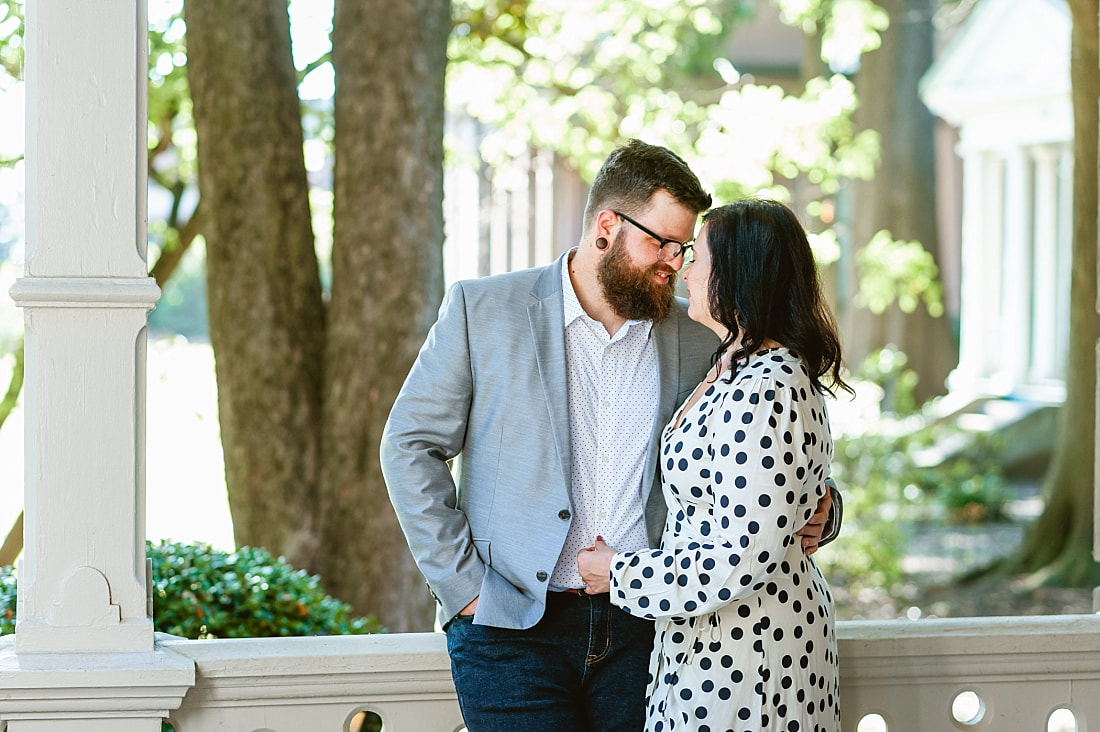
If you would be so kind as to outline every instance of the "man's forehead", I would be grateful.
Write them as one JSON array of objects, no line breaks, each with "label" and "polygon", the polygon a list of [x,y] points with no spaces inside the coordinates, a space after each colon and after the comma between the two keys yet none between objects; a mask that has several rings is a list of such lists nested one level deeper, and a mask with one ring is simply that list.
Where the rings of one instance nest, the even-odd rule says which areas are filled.
[{"label": "man's forehead", "polygon": [[654,192],[646,206],[646,211],[651,211],[658,214],[676,216],[694,221],[698,219],[699,214],[689,207],[678,201],[669,193],[663,189],[659,189]]}]

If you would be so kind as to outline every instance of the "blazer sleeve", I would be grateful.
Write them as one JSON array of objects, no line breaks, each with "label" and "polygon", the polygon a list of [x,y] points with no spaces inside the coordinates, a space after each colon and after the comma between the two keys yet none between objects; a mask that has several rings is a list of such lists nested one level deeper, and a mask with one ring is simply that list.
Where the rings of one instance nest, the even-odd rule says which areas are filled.
[{"label": "blazer sleeve", "polygon": [[486,569],[474,547],[467,518],[458,505],[457,488],[448,463],[462,450],[469,417],[473,386],[466,304],[461,282],[451,286],[442,303],[438,320],[431,330],[395,402],[385,426],[380,447],[381,465],[390,499],[415,560],[437,602],[441,603],[444,617],[453,617],[479,594]]}]

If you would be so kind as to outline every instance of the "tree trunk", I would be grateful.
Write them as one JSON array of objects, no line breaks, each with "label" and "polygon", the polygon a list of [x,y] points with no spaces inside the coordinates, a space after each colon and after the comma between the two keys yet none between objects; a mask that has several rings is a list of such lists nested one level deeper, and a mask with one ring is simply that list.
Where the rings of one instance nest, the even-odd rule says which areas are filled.
[{"label": "tree trunk", "polygon": [[[880,132],[883,155],[873,180],[853,184],[851,207],[853,214],[851,236],[855,249],[862,249],[879,230],[888,229],[896,240],[917,240],[939,261],[935,189],[934,118],[918,96],[918,83],[933,61],[933,21],[934,0],[879,0],[877,4],[889,12],[890,26],[882,35],[882,47],[864,56],[855,82],[860,105],[855,117],[859,126]],[[920,377],[916,395],[919,401],[945,392],[945,378],[958,362],[957,347],[946,317],[933,318],[922,305],[908,315],[895,306],[879,317],[864,309],[848,306],[841,316],[846,360],[851,367],[857,367],[869,353],[891,343],[907,353],[909,365]],[[849,257],[849,281],[858,282],[854,268],[854,257]]]},{"label": "tree trunk", "polygon": [[336,69],[333,276],[326,348],[324,450],[320,498],[325,532],[316,562],[328,591],[359,608],[367,608],[393,632],[431,629],[434,604],[411,557],[387,496],[378,460],[381,433],[394,399],[436,315],[442,294],[442,185],[444,78],[450,11],[448,0],[336,0],[332,57]]},{"label": "tree trunk", "polygon": [[1100,568],[1092,557],[1093,531],[1095,432],[1097,382],[1096,353],[1100,322],[1097,312],[1098,180],[1098,144],[1100,89],[1100,68],[1098,64],[1098,0],[1069,0],[1072,20],[1071,73],[1074,119],[1073,229],[1069,351],[1067,365],[1067,392],[1056,450],[1044,481],[1045,506],[1042,515],[1030,526],[1020,549],[1007,566],[1010,572],[1038,572],[1050,585],[1087,586],[1100,583]]},{"label": "tree trunk", "polygon": [[235,540],[240,545],[258,545],[307,569],[318,542],[317,489],[321,459],[320,436],[324,313],[311,224],[296,76],[292,61],[286,0],[186,0],[188,67],[198,141],[199,183],[204,203],[210,331],[215,354],[221,433]]}]

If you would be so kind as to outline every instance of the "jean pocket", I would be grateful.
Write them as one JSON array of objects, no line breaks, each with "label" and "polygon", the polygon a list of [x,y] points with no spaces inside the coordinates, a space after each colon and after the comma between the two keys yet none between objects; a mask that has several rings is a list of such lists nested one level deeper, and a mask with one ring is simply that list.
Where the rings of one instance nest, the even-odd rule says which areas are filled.
[{"label": "jean pocket", "polygon": [[465,614],[467,615],[458,614],[451,618],[446,624],[442,626],[443,632],[449,634],[455,626],[472,625],[474,616],[474,614]]}]

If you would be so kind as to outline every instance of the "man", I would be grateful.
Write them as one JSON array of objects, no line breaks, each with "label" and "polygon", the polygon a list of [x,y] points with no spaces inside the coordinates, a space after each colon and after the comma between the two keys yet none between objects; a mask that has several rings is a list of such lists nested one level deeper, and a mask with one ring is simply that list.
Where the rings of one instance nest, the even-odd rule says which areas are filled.
[{"label": "man", "polygon": [[[714,334],[687,318],[685,303],[673,296],[674,280],[699,215],[712,201],[683,160],[666,149],[634,140],[611,154],[594,180],[584,215],[584,236],[579,246],[549,266],[454,284],[393,408],[382,439],[382,467],[392,501],[415,558],[439,606],[438,617],[446,632],[459,703],[470,731],[633,730],[644,728],[644,697],[654,626],[611,606],[607,594],[587,596],[575,562],[578,551],[601,539],[623,551],[657,543],[665,516],[657,465],[660,433],[673,411],[704,377],[717,344]],[[806,541],[815,546],[822,527],[817,524]],[[457,457],[457,489],[448,462]]]}]

